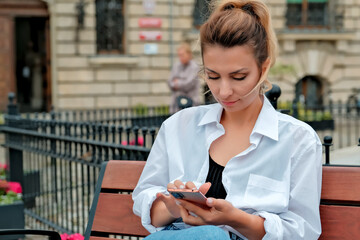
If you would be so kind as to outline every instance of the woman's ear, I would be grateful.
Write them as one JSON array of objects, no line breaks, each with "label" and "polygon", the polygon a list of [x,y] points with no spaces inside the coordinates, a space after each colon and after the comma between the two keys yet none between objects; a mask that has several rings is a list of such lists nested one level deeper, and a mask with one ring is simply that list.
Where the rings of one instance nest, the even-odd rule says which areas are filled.
[{"label": "woman's ear", "polygon": [[268,72],[270,68],[271,64],[270,58],[268,57],[262,65],[262,72],[263,74]]}]

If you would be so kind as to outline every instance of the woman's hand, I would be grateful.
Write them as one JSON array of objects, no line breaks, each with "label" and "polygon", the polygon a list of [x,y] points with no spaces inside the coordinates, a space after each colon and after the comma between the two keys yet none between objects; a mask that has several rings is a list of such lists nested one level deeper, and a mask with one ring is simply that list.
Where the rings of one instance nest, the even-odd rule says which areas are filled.
[{"label": "woman's hand", "polygon": [[[157,193],[157,198],[154,202],[151,209],[151,214],[152,224],[157,227],[160,227],[170,223],[181,216],[180,211],[180,207],[177,203],[177,199],[176,199],[171,195],[166,195],[162,193]],[[196,185],[192,182],[188,182],[185,184],[179,180],[177,180],[173,183],[169,183],[167,186],[168,189],[196,189]],[[205,183],[198,189],[204,194],[206,194],[210,187],[212,183]],[[168,210],[168,214],[165,214],[164,210]]]},{"label": "woman's hand", "polygon": [[[180,209],[178,204],[176,202],[178,201],[170,194],[171,195],[166,195],[162,193],[158,193],[157,196],[157,200],[161,201],[164,203],[172,217],[177,218],[181,217],[180,213]],[[196,189],[196,185],[192,182],[188,182],[185,184],[179,180],[177,180],[173,183],[169,183],[167,186],[167,189]],[[210,183],[204,183],[199,189],[199,191],[203,193],[205,195],[209,189],[211,185]]]},{"label": "woman's hand", "polygon": [[229,202],[225,200],[221,199],[208,198],[206,203],[209,208],[203,208],[185,200],[179,200],[180,204],[180,213],[182,218],[184,222],[190,225],[229,225],[230,220],[232,215],[237,209]]},{"label": "woman's hand", "polygon": [[203,208],[196,205],[190,202],[183,200],[179,200],[180,204],[180,214],[184,222],[187,224],[196,226],[197,225],[227,225],[232,227],[242,234],[248,239],[261,239],[265,236],[264,220],[262,217],[250,214],[243,211],[234,207],[231,203],[225,200],[221,199],[208,198],[206,203],[209,209]]}]

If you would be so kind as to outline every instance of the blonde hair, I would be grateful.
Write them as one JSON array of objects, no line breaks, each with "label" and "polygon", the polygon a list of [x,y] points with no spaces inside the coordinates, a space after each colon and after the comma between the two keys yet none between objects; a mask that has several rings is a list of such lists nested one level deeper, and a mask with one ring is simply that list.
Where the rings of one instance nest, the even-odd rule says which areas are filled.
[{"label": "blonde hair", "polygon": [[191,55],[192,55],[192,50],[190,44],[186,42],[181,43],[178,47],[177,50],[177,51],[181,49],[184,50]]},{"label": "blonde hair", "polygon": [[[260,0],[224,0],[220,1],[217,1],[212,5],[213,11],[209,18],[200,28],[200,42],[201,52],[203,53],[206,47],[216,45],[228,48],[236,46],[248,46],[253,49],[253,53],[259,69],[268,58],[270,62],[269,67],[273,66],[276,60],[277,50],[277,40],[272,25],[270,14],[267,6]],[[265,84],[269,86],[270,84],[266,79]]]}]

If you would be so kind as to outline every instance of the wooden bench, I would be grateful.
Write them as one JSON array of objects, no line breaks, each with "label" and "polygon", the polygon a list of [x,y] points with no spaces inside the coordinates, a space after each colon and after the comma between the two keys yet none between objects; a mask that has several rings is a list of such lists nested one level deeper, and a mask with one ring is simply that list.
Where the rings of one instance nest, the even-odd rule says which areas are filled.
[{"label": "wooden bench", "polygon": [[[134,215],[132,211],[133,202],[130,194],[119,194],[119,192],[128,191],[132,191],[136,185],[144,166],[145,162],[141,161],[110,161],[103,164],[97,184],[95,196],[90,212],[89,220],[84,239],[99,240],[111,239],[111,235],[122,236],[133,236],[142,237],[149,234],[141,225],[140,218]],[[323,166],[323,181],[320,211],[323,231],[320,239],[328,240],[335,239],[360,239],[360,167],[351,167]]]},{"label": "wooden bench", "polygon": [[322,227],[322,234],[319,239],[325,240],[336,239],[351,240],[360,239],[360,167],[342,166],[323,166],[323,174],[322,187],[320,211]]}]

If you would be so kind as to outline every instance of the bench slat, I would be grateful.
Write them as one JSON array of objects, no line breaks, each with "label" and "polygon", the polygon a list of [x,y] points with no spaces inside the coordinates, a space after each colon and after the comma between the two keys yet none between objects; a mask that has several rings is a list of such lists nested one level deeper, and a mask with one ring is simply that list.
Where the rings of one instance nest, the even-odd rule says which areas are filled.
[{"label": "bench slat", "polygon": [[347,202],[351,201],[356,202],[360,202],[360,188],[358,184],[360,183],[360,167],[341,167],[327,166],[323,166],[323,171],[322,190],[321,199],[324,200]]},{"label": "bench slat", "polygon": [[323,240],[342,239],[357,239],[360,235],[360,207],[341,206],[325,205],[320,205],[320,211],[322,227],[322,234],[319,239]]},{"label": "bench slat", "polygon": [[147,230],[145,230],[141,224],[141,221],[139,217],[133,214],[132,209],[133,203],[131,195],[126,195],[106,193],[100,193],[99,199],[96,211],[92,228],[92,231],[105,232],[114,234],[125,235],[145,236],[149,234]]},{"label": "bench slat", "polygon": [[145,164],[145,161],[122,161],[113,160],[108,163],[106,168],[104,178],[102,184],[102,189],[109,189],[132,190],[135,188],[138,181],[142,172],[143,168]]}]

